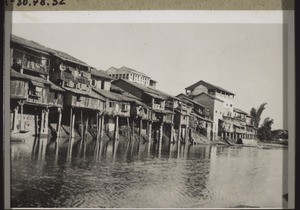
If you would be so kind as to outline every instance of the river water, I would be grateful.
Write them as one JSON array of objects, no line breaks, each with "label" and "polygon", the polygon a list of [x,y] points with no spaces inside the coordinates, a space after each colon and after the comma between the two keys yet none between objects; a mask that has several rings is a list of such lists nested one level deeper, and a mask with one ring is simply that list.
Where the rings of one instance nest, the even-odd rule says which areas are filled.
[{"label": "river water", "polygon": [[40,144],[12,143],[11,152],[12,157],[11,166],[11,207],[65,207],[96,208],[105,207],[116,208],[120,207],[129,208],[196,208],[221,207],[219,208],[248,206],[255,207],[281,207],[285,205],[282,196],[286,193],[284,186],[287,182],[287,177],[282,175],[286,164],[287,149],[263,149],[247,147],[239,147],[187,145],[161,145],[153,143],[133,142],[120,143],[116,145],[111,142],[104,145],[99,155],[93,153],[94,143],[82,145],[78,142],[72,146],[71,156],[66,143],[59,146],[51,144],[46,146],[47,142],[40,140]]}]

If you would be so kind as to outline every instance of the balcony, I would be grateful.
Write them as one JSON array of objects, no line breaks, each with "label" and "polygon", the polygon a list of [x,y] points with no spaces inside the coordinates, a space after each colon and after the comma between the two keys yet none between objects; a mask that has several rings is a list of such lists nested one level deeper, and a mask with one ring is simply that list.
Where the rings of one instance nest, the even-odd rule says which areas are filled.
[{"label": "balcony", "polygon": [[90,84],[89,79],[83,76],[79,76],[75,78],[75,82],[88,85]]},{"label": "balcony", "polygon": [[163,106],[162,108],[161,104],[153,104],[152,106],[152,110],[153,109],[163,110]]},{"label": "balcony", "polygon": [[14,61],[15,59],[17,63],[24,69],[33,71],[44,74],[48,74],[49,72],[49,59],[41,56],[35,55],[30,54],[20,50],[16,50],[16,48],[13,52],[13,56],[12,57]]},{"label": "balcony", "polygon": [[174,103],[170,101],[166,101],[165,107],[168,108],[174,108]]},{"label": "balcony", "polygon": [[74,82],[74,80],[75,80],[73,75],[71,73],[65,72],[62,71],[61,73],[60,71],[59,78],[60,79],[64,81],[70,81]]}]

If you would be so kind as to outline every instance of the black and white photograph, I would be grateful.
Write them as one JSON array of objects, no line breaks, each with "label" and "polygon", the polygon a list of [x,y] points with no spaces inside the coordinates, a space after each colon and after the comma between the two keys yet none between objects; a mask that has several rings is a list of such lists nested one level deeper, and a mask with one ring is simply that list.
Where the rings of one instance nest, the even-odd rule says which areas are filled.
[{"label": "black and white photograph", "polygon": [[147,11],[116,12],[112,11],[52,12],[12,12],[11,30],[7,32],[6,69],[9,73],[10,99],[10,120],[5,122],[10,134],[10,204],[12,208],[201,208],[288,208],[291,197],[289,174],[292,167],[289,163],[291,147],[294,143],[294,115],[288,113],[294,109],[293,88],[294,62],[293,11]]}]

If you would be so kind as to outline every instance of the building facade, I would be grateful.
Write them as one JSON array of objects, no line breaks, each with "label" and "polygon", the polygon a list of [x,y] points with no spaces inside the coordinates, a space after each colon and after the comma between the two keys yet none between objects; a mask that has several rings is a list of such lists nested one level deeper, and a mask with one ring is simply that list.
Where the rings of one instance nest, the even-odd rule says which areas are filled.
[{"label": "building facade", "polygon": [[156,81],[150,78],[150,77],[143,73],[133,69],[124,66],[120,68],[119,69],[114,67],[109,68],[106,72],[114,79],[116,80],[119,79],[127,80],[133,82],[143,85],[147,87],[150,87],[154,89],[156,88]]}]

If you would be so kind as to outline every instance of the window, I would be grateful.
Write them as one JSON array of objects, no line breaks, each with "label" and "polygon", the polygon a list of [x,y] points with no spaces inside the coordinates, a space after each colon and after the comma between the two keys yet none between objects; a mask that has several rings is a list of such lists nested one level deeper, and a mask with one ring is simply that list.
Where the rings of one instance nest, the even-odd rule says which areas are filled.
[{"label": "window", "polygon": [[101,89],[105,89],[104,88],[105,81],[102,81],[101,84]]},{"label": "window", "polygon": [[96,83],[94,79],[92,79],[92,86],[93,86],[97,85],[94,83]]},{"label": "window", "polygon": [[121,106],[121,110],[125,112],[128,111],[128,105],[123,103]]},{"label": "window", "polygon": [[230,107],[232,107],[232,104],[230,104]]},{"label": "window", "polygon": [[77,96],[77,100],[78,102],[82,101],[82,98],[79,96]]},{"label": "window", "polygon": [[109,107],[112,108],[114,106],[114,102],[110,101],[109,103]]},{"label": "window", "polygon": [[58,93],[54,93],[54,99],[58,99]]}]

